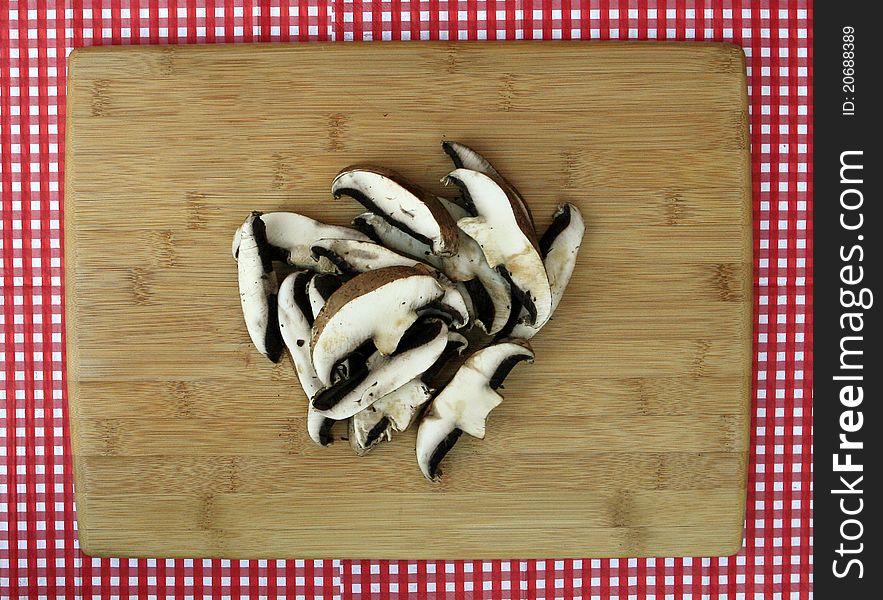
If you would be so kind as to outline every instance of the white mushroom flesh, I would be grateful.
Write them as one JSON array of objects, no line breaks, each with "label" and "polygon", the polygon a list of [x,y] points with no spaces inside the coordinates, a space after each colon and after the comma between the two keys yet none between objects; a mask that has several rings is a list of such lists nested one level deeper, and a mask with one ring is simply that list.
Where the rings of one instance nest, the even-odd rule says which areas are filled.
[{"label": "white mushroom flesh", "polygon": [[437,304],[441,311],[449,316],[452,321],[452,326],[457,329],[465,327],[469,323],[470,315],[470,310],[459,283],[454,285],[450,280],[441,279],[441,283],[444,289],[443,295]]},{"label": "white mushroom flesh", "polygon": [[428,401],[431,395],[430,388],[418,377],[383,397],[367,408],[353,415],[350,421],[350,443],[356,453],[362,456],[378,444],[392,439],[392,431],[404,431],[410,426],[420,407]]},{"label": "white mushroom flesh", "polygon": [[380,443],[392,440],[393,425],[389,417],[372,405],[356,414],[349,420],[348,431],[350,445],[358,456],[363,456]]},{"label": "white mushroom flesh", "polygon": [[468,358],[445,387],[432,401],[418,428],[416,448],[418,463],[424,475],[431,480],[437,479],[437,467],[441,460],[454,444],[461,431],[478,438],[484,438],[486,420],[490,411],[501,403],[503,398],[496,390],[516,363],[523,360],[532,361],[534,354],[528,343],[522,340],[510,340],[497,343],[480,350]]},{"label": "white mushroom flesh", "polygon": [[[553,217],[553,221],[540,241],[540,245],[552,295],[552,313],[556,310],[563,296],[574,270],[585,231],[585,224],[579,209],[570,203],[559,206]],[[537,329],[518,323],[513,330],[511,336],[529,339],[537,333]]]},{"label": "white mushroom flesh", "polygon": [[453,220],[438,202],[437,198],[404,179],[394,172],[371,167],[351,167],[341,172],[332,183],[332,192],[336,198],[345,195],[352,197],[376,214],[381,216],[410,235],[430,245],[435,254],[447,255],[457,251],[456,225]]},{"label": "white mushroom flesh", "polygon": [[460,142],[446,141],[442,143],[443,151],[450,157],[456,168],[464,168],[480,172],[491,176],[499,181],[507,192],[512,198],[517,208],[525,217],[533,228],[534,223],[532,214],[528,205],[519,191],[494,168],[490,162],[472,148]]},{"label": "white mushroom flesh", "polygon": [[312,310],[308,306],[307,285],[315,278],[313,273],[301,271],[288,274],[280,286],[278,305],[281,334],[292,360],[300,383],[307,398],[308,410],[307,421],[309,434],[312,440],[320,445],[327,445],[330,441],[327,434],[330,428],[325,416],[314,410],[310,404],[310,399],[324,387],[321,381],[316,374],[311,361],[309,343],[311,334],[312,314],[307,315],[305,310]]},{"label": "white mushroom flesh", "polygon": [[431,390],[424,382],[422,376],[413,379],[404,385],[385,396],[375,403],[374,408],[389,418],[395,431],[404,431],[409,428],[419,409],[431,398]]},{"label": "white mushroom flesh", "polygon": [[326,258],[343,274],[352,275],[382,268],[397,266],[403,266],[412,267],[421,262],[412,258],[406,257],[372,241],[335,239],[322,239],[316,241],[312,247],[313,255],[317,258]]},{"label": "white mushroom flesh", "polygon": [[442,143],[443,151],[450,157],[456,168],[465,168],[500,177],[500,173],[482,156],[477,152],[465,144],[453,141],[446,141]]},{"label": "white mushroom flesh", "polygon": [[[492,335],[500,331],[507,321],[511,307],[511,292],[509,284],[499,272],[488,265],[480,245],[462,230],[458,230],[459,244],[457,252],[450,256],[442,257],[433,254],[430,247],[391,225],[382,218],[370,212],[359,215],[353,222],[356,227],[377,241],[404,254],[426,262],[438,269],[454,282],[469,284],[459,288],[465,299],[469,298],[474,305],[469,312],[485,332]],[[439,198],[439,200],[455,219],[469,216],[464,209],[449,201]],[[476,289],[477,284],[484,289]]]},{"label": "white mushroom flesh", "polygon": [[276,277],[273,271],[265,234],[265,226],[259,213],[252,213],[241,226],[242,231],[238,265],[238,280],[241,305],[248,333],[257,350],[274,362],[279,362],[283,349],[282,339],[278,329],[276,306],[278,286]]},{"label": "white mushroom flesh", "polygon": [[[271,212],[260,215],[265,224],[267,241],[276,251],[276,259],[301,269],[327,270],[328,263],[319,263],[312,257],[311,247],[315,241],[322,239],[346,239],[370,241],[364,234],[352,228],[325,224],[300,214],[288,212]],[[242,228],[240,227],[234,235],[232,243],[232,254],[236,259],[241,251]]]},{"label": "white mushroom flesh", "polygon": [[520,291],[530,314],[526,324],[538,330],[547,321],[551,313],[551,291],[541,256],[515,215],[513,206],[507,194],[493,179],[482,173],[465,169],[458,169],[449,174],[447,180],[467,190],[474,204],[478,216],[459,219],[458,226],[478,242],[489,265],[494,268],[504,267],[512,282]]},{"label": "white mushroom flesh", "polygon": [[431,246],[418,240],[407,233],[391,224],[382,217],[371,212],[364,212],[356,217],[353,221],[354,227],[372,239],[377,243],[406,256],[423,261],[440,270],[444,270],[444,262],[441,256],[433,254]]},{"label": "white mushroom flesh", "polygon": [[[319,377],[326,385],[331,383],[331,375],[334,365],[368,340],[373,340],[375,346],[381,354],[388,355],[393,353],[403,335],[418,318],[418,311],[444,296],[445,290],[432,275],[422,274],[413,269],[405,273],[406,268],[399,268],[401,275],[382,285],[359,295],[341,306],[332,314],[326,315],[326,322],[318,331],[314,330],[312,342],[313,363]],[[317,326],[337,294],[359,283],[361,278],[388,271],[394,267],[367,273],[356,277],[347,282],[336,292],[317,318]]]},{"label": "white mushroom flesh", "polygon": [[[557,209],[549,233],[553,234],[548,240],[544,237],[539,242],[544,259],[544,263],[552,292],[552,312],[556,310],[562,298],[574,270],[585,231],[585,223],[579,210],[574,204],[564,204]],[[560,227],[558,234],[554,233],[556,227]]]}]

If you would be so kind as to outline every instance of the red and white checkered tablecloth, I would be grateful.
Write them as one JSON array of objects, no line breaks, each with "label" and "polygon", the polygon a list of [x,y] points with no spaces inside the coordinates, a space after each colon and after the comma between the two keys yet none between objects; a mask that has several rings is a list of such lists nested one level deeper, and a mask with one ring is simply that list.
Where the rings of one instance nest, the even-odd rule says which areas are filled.
[{"label": "red and white checkered tablecloth", "polygon": [[[775,1],[626,0],[584,3],[570,0],[495,0],[360,2],[344,0],[186,2],[182,0],[0,0],[0,194],[2,198],[0,359],[0,598],[322,598],[403,597],[408,591],[424,597],[552,598],[810,598],[812,594],[812,235],[811,212],[812,126],[812,9],[809,0]],[[68,428],[65,365],[62,248],[62,215],[66,57],[73,47],[106,44],[143,44],[329,40],[522,39],[633,39],[733,41],[743,47],[748,57],[754,189],[756,343],[746,536],[743,551],[731,558],[684,557],[631,560],[385,561],[273,561],[92,559],[78,550]]]}]

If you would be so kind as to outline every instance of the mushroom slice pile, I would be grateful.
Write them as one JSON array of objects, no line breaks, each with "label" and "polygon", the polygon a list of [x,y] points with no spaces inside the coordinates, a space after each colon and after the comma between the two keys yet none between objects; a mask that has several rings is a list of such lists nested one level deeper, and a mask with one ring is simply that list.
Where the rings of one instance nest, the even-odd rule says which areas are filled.
[{"label": "mushroom slice pile", "polygon": [[437,375],[452,357],[461,353],[468,345],[466,338],[455,332],[449,331],[447,345],[435,363],[420,376],[415,378],[396,390],[384,396],[365,409],[355,414],[350,421],[349,432],[349,441],[355,452],[360,456],[366,454],[380,442],[392,440],[392,431],[405,431],[413,422],[419,410],[431,397],[434,389],[432,386]]},{"label": "mushroom slice pile", "polygon": [[490,411],[502,402],[503,398],[497,391],[512,368],[520,361],[533,362],[534,352],[526,340],[512,339],[498,342],[471,355],[441,392],[433,399],[418,428],[416,450],[418,464],[425,477],[436,482],[440,476],[439,465],[463,432],[478,438],[484,438],[486,420]]},{"label": "mushroom slice pile", "polygon": [[[300,214],[288,212],[270,212],[261,214],[261,220],[264,222],[267,242],[272,250],[272,259],[279,262],[285,262],[300,269],[320,270],[320,265],[312,256],[311,248],[316,241],[324,239],[347,239],[368,241],[364,234],[351,228],[325,224]],[[232,245],[233,258],[238,259],[242,234],[242,226],[234,234]]]},{"label": "mushroom slice pile", "polygon": [[513,296],[528,311],[524,322],[536,329],[541,328],[550,317],[552,303],[550,286],[535,237],[532,224],[496,180],[483,173],[466,169],[455,169],[444,180],[459,187],[469,197],[477,215],[458,220],[458,226],[479,244],[489,265],[498,269],[503,276],[509,279]]},{"label": "mushroom slice pile", "polygon": [[433,253],[441,255],[449,255],[456,252],[458,240],[456,224],[437,198],[393,171],[369,166],[351,166],[341,171],[332,183],[332,192],[336,199],[343,195],[352,197],[372,212],[383,217],[391,224],[432,247]]},{"label": "mushroom slice pile", "polygon": [[241,226],[241,242],[239,246],[238,277],[240,300],[247,329],[252,341],[259,352],[274,362],[279,362],[283,351],[283,344],[277,320],[277,300],[278,284],[272,265],[272,249],[267,241],[266,226],[260,213],[254,211]]},{"label": "mushroom slice pile", "polygon": [[[438,481],[440,464],[463,433],[483,439],[488,415],[504,398],[496,391],[516,363],[535,359],[529,342],[551,318],[575,270],[586,225],[575,204],[560,204],[542,238],[538,239],[532,213],[523,196],[487,159],[465,144],[446,140],[441,146],[457,167],[442,180],[459,189],[459,198],[447,199],[426,191],[393,171],[369,166],[351,166],[341,171],[332,182],[333,197],[351,196],[369,210],[353,218],[352,228],[324,224],[294,212],[251,213],[234,235],[232,251],[237,264],[241,305],[248,333],[257,350],[276,363],[287,348],[307,400],[307,433],[316,444],[331,445],[335,423],[346,420],[349,445],[359,457],[415,424],[417,466],[428,480]],[[472,354],[459,357],[469,345]]]},{"label": "mushroom slice pile", "polygon": [[389,267],[357,275],[334,292],[318,315],[314,324],[311,343],[313,364],[319,378],[327,385],[331,384],[331,374],[334,366],[367,341],[372,341],[379,353],[387,356],[394,353],[406,331],[417,321],[420,312],[446,296],[448,292],[438,281],[428,267],[418,265],[414,267]]}]

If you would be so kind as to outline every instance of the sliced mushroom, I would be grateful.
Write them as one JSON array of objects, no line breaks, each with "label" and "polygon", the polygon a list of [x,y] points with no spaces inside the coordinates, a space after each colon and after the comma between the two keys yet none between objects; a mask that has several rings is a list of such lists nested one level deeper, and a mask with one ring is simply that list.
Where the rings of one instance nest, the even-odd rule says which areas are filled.
[{"label": "sliced mushroom", "polygon": [[484,438],[486,420],[490,411],[502,402],[503,397],[496,391],[514,366],[521,361],[532,362],[535,354],[526,340],[510,339],[487,347],[471,355],[457,371],[453,378],[432,401],[418,428],[416,447],[418,464],[425,477],[432,481],[437,481],[440,475],[439,464],[463,432],[478,438]]},{"label": "sliced mushroom", "polygon": [[468,345],[466,338],[455,332],[449,331],[447,345],[435,363],[420,376],[415,378],[396,390],[384,396],[365,409],[352,416],[349,428],[349,441],[355,452],[360,456],[366,454],[375,446],[383,441],[391,441],[393,431],[405,431],[410,427],[419,411],[431,397],[433,390],[432,385],[438,374],[452,357],[461,353]]},{"label": "sliced mushroom", "polygon": [[443,270],[444,261],[439,255],[433,254],[431,246],[413,237],[401,229],[393,225],[382,217],[372,212],[364,212],[353,219],[352,223],[355,228],[377,243],[403,255],[425,262],[439,270]]},{"label": "sliced mushroom", "polygon": [[314,319],[318,315],[320,311],[332,294],[342,286],[343,281],[339,275],[328,273],[321,273],[310,279],[308,286],[308,295]]},{"label": "sliced mushroom", "polygon": [[[404,431],[409,428],[420,408],[430,400],[432,391],[428,384],[424,382],[422,377],[416,377],[404,385],[383,397],[371,407],[389,418],[392,428],[396,431]],[[360,415],[356,414],[354,419]]]},{"label": "sliced mushroom", "polygon": [[[442,257],[433,254],[430,247],[391,225],[379,216],[368,212],[356,217],[353,222],[355,227],[376,241],[401,253],[426,262],[437,268],[453,281],[463,284],[461,292],[465,291],[464,297],[469,298],[473,306],[469,313],[475,321],[486,333],[493,335],[500,331],[507,321],[512,306],[510,286],[504,277],[496,270],[489,266],[478,243],[458,228],[459,243],[457,252],[450,256]],[[440,200],[456,219],[469,215],[462,209],[449,201],[440,198]]]},{"label": "sliced mushroom", "polygon": [[[341,287],[345,281],[340,274],[320,273],[310,281],[308,288],[308,294],[315,319],[331,295]],[[345,359],[336,364],[332,376],[332,381],[336,382],[347,377],[350,364],[350,359]],[[357,359],[364,354],[363,360],[374,351],[373,343],[369,342],[353,356]]]},{"label": "sliced mushroom", "polygon": [[414,267],[389,267],[361,274],[343,284],[330,298],[318,315],[314,325],[311,345],[313,361],[317,374],[324,384],[330,384],[333,367],[368,340],[372,341],[381,354],[390,355],[396,350],[403,335],[417,319],[420,311],[445,298],[447,291],[438,281],[428,267],[418,265]]},{"label": "sliced mushroom", "polygon": [[[312,257],[311,246],[319,239],[336,239],[369,240],[364,234],[352,228],[325,224],[300,214],[288,212],[263,213],[261,217],[265,224],[266,238],[272,251],[271,256],[273,260],[287,263],[300,269],[322,270],[324,263],[320,264]],[[240,251],[242,231],[241,226],[235,233],[232,244],[233,257],[238,259]]]},{"label": "sliced mushroom", "polygon": [[[336,240],[320,240],[312,249],[317,258],[329,260],[342,275],[351,276],[361,273],[394,266],[414,267],[418,265],[432,270],[432,267],[412,258],[406,257],[373,242],[335,239]],[[465,289],[453,283],[440,271],[432,271],[445,291],[444,296],[438,302],[427,307],[426,312],[443,317],[451,325],[457,328],[465,326],[472,314],[464,296]]]},{"label": "sliced mushroom", "polygon": [[493,335],[501,329],[506,321],[512,306],[510,285],[504,276],[488,264],[478,243],[461,230],[460,250],[445,263],[445,272],[450,278],[463,284],[473,304],[473,315],[477,322],[486,333]]},{"label": "sliced mushroom", "polygon": [[277,301],[278,283],[272,267],[272,250],[267,241],[266,228],[261,213],[253,212],[241,226],[241,239],[238,266],[238,279],[241,304],[248,332],[256,348],[274,363],[280,360],[283,350],[283,342],[278,328]]},{"label": "sliced mushroom", "polygon": [[431,392],[428,386],[418,377],[386,395],[367,408],[357,413],[350,418],[349,434],[351,446],[358,455],[364,455],[381,442],[392,440],[392,431],[402,431],[407,428],[419,408],[429,400]]},{"label": "sliced mushroom", "polygon": [[[449,331],[447,343],[441,355],[437,361],[421,375],[420,379],[433,390],[438,388],[442,383],[440,377],[444,375],[444,372],[449,363],[457,356],[461,355],[469,345],[467,338],[460,334],[454,331]],[[414,418],[412,414],[412,420],[399,430],[406,430]],[[403,422],[399,419],[396,419],[397,427]]]},{"label": "sliced mushroom", "polygon": [[[375,407],[379,401],[354,415],[349,419],[348,428],[348,436],[351,447],[358,456],[363,456],[367,454],[375,447],[383,442],[392,440],[393,425],[389,417]],[[393,395],[397,392],[393,392],[389,395]]]},{"label": "sliced mushroom", "polygon": [[[546,231],[540,241],[540,247],[552,294],[552,314],[556,310],[567,287],[575,267],[579,251],[585,231],[585,223],[579,210],[575,205],[567,203],[559,206],[554,215],[552,223]],[[528,339],[536,334],[538,330],[521,324],[514,326],[512,336]]]},{"label": "sliced mushroom", "polygon": [[488,174],[497,177],[501,177],[500,173],[481,155],[467,145],[453,141],[442,141],[442,150],[449,156],[456,168],[464,168],[473,170]]},{"label": "sliced mushroom", "polygon": [[421,314],[435,314],[443,319],[451,328],[461,329],[469,325],[471,312],[470,305],[467,301],[468,296],[463,293],[465,291],[461,284],[455,284],[439,273],[438,278],[444,290],[442,298],[438,301],[428,306],[426,313],[421,312]]},{"label": "sliced mushroom", "polygon": [[468,216],[474,216],[467,209],[453,201],[442,197],[438,197],[439,201],[455,221]]},{"label": "sliced mushroom", "polygon": [[316,260],[322,257],[326,258],[344,275],[350,276],[369,271],[387,267],[398,266],[413,267],[422,261],[407,257],[372,241],[336,239],[322,239],[315,242],[312,247],[312,254]]},{"label": "sliced mushroom", "polygon": [[466,169],[457,169],[448,175],[446,182],[456,184],[470,197],[477,215],[460,219],[457,226],[478,242],[489,265],[508,278],[513,296],[527,311],[526,324],[538,329],[547,321],[551,313],[551,291],[537,243],[531,225],[520,211],[514,206],[509,194],[494,179],[480,172]]},{"label": "sliced mushroom", "polygon": [[494,168],[489,161],[467,145],[458,142],[444,141],[441,146],[451,159],[456,169],[464,168],[474,170],[488,175],[497,180],[503,188],[513,199],[517,207],[523,214],[533,229],[534,220],[529,206],[519,191]]},{"label": "sliced mushroom", "polygon": [[380,216],[418,240],[430,245],[434,253],[441,255],[449,255],[457,251],[458,240],[456,224],[435,196],[390,170],[366,166],[351,166],[341,171],[332,183],[332,192],[336,198],[345,195],[352,197],[372,212]]},{"label": "sliced mushroom", "polygon": [[579,210],[575,205],[568,203],[559,206],[553,217],[553,221],[540,240],[540,248],[552,292],[552,311],[554,312],[559,304],[573,273],[585,231],[585,223]]},{"label": "sliced mushroom", "polygon": [[[489,265],[479,244],[458,226],[460,241],[457,253],[449,257],[442,257],[443,266],[442,270],[454,281],[461,282],[466,291],[464,296],[470,299],[472,306],[470,313],[481,328],[490,335],[496,334],[503,328],[512,309],[511,289],[507,279],[500,272]],[[440,198],[440,201],[456,220],[470,216],[466,210],[446,199]]]},{"label": "sliced mushroom", "polygon": [[347,418],[365,409],[384,396],[396,390],[421,374],[439,359],[447,344],[448,328],[441,320],[433,319],[424,322],[419,322],[403,336],[396,350],[388,355],[377,352],[372,353],[362,366],[351,367],[347,378],[327,387],[313,397],[311,405],[325,416],[338,420]]},{"label": "sliced mushroom", "polygon": [[316,277],[315,273],[307,271],[297,271],[288,275],[280,285],[278,306],[279,312],[279,324],[282,337],[289,352],[301,385],[308,401],[308,414],[307,418],[308,432],[312,440],[320,445],[325,446],[332,442],[331,431],[334,421],[317,412],[310,403],[310,399],[325,387],[316,374],[311,361],[309,345],[313,315],[308,294],[308,287]]}]

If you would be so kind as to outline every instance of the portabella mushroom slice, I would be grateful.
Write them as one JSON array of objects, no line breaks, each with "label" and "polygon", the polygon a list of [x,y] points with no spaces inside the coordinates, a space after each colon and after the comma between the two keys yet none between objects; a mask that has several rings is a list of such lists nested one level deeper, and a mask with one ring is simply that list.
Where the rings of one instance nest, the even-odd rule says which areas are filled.
[{"label": "portabella mushroom slice", "polygon": [[[454,282],[462,283],[468,298],[474,307],[469,312],[473,319],[486,333],[493,335],[500,331],[507,321],[511,308],[511,293],[509,284],[499,272],[489,266],[478,243],[464,232],[458,229],[459,240],[458,251],[451,256],[441,257],[433,254],[430,247],[391,225],[382,218],[368,211],[352,220],[355,227],[379,243],[406,255],[426,262],[441,271]],[[440,197],[440,201],[455,218],[470,216],[462,208]]]},{"label": "portabella mushroom slice", "polygon": [[575,205],[567,203],[559,206],[554,215],[552,223],[546,231],[540,241],[540,248],[552,293],[552,312],[556,310],[573,273],[579,252],[585,232],[585,223],[579,210]]},{"label": "portabella mushroom slice", "polygon": [[[311,246],[319,239],[347,239],[368,241],[364,234],[351,228],[325,224],[300,214],[288,212],[272,212],[261,215],[265,225],[267,240],[272,250],[272,259],[281,262],[285,262],[300,269],[325,270],[326,263],[318,263],[311,255]],[[232,244],[232,251],[234,258],[238,258],[241,244],[242,226],[235,233]]]},{"label": "portabella mushroom slice", "polygon": [[369,166],[351,166],[341,171],[332,183],[332,192],[336,199],[343,195],[352,197],[368,209],[415,238],[431,246],[433,253],[441,255],[450,255],[457,251],[458,238],[456,224],[435,196],[409,181],[395,171]]},{"label": "portabella mushroom slice", "polygon": [[500,272],[489,265],[479,244],[462,230],[460,230],[460,248],[456,254],[444,260],[444,273],[453,280],[461,283],[466,290],[473,306],[471,313],[476,321],[484,331],[490,335],[497,333],[504,325],[511,310],[511,289],[507,280]]},{"label": "portabella mushroom slice", "polygon": [[349,426],[349,439],[351,446],[357,455],[362,456],[366,454],[377,445],[384,441],[391,441],[393,431],[403,431],[421,406],[427,402],[431,396],[431,391],[422,380],[418,377],[376,401],[370,406],[352,416]]},{"label": "portabella mushroom slice", "polygon": [[[560,205],[553,216],[553,221],[540,240],[540,247],[552,294],[552,313],[556,310],[563,296],[574,270],[585,231],[585,223],[579,210],[575,205],[569,203]],[[536,334],[538,330],[518,323],[514,328],[511,335],[528,339]]]},{"label": "portabella mushroom slice", "polygon": [[[438,360],[420,376],[420,380],[434,390],[441,386],[442,382],[439,378],[445,374],[445,370],[449,363],[456,357],[462,355],[469,345],[469,343],[466,337],[454,331],[448,331],[448,337],[447,344]],[[399,430],[405,430],[413,420],[413,414],[411,420]],[[396,420],[397,425],[403,422]]]},{"label": "portabella mushroom slice", "polygon": [[313,315],[308,294],[308,287],[316,277],[315,273],[308,271],[297,271],[288,275],[280,285],[278,306],[280,331],[291,358],[308,403],[307,428],[311,439],[319,445],[326,446],[332,442],[331,431],[334,421],[321,414],[312,407],[309,400],[325,387],[316,374],[311,362],[309,345]]},{"label": "portabella mushroom slice", "polygon": [[382,217],[372,212],[364,212],[353,219],[352,223],[355,229],[366,235],[375,242],[400,254],[425,262],[442,271],[444,263],[441,256],[433,254],[431,246],[417,239],[390,223]]},{"label": "portabella mushroom slice", "polygon": [[448,155],[456,168],[464,168],[473,170],[488,174],[497,177],[501,177],[500,173],[481,155],[470,147],[464,144],[454,141],[442,141],[442,150]]},{"label": "portabella mushroom slice", "polygon": [[454,201],[443,197],[438,197],[439,201],[449,213],[455,221],[468,216],[474,216],[467,209]]},{"label": "portabella mushroom slice", "polygon": [[[314,324],[311,345],[313,364],[319,377],[325,385],[330,385],[333,367],[367,341],[371,341],[381,354],[389,355],[395,352],[403,335],[418,318],[420,312],[438,301],[444,301],[451,293],[442,286],[428,267],[418,265],[414,267],[388,267],[360,274],[343,284],[330,298],[318,315]],[[468,321],[468,315],[460,315]]]},{"label": "portabella mushroom slice", "polygon": [[361,368],[351,368],[348,378],[325,388],[313,397],[311,405],[325,416],[337,420],[348,418],[370,406],[378,400],[401,387],[420,375],[434,364],[447,346],[448,328],[442,320],[432,319],[425,323],[420,321],[402,338],[398,348],[387,356],[378,351],[370,355]]},{"label": "portabella mushroom slice", "polygon": [[327,258],[341,274],[349,276],[386,267],[399,266],[413,267],[421,262],[412,258],[404,256],[390,249],[372,241],[336,239],[322,239],[316,241],[311,248],[312,254],[317,261],[321,258]]},{"label": "portabella mushroom slice", "polygon": [[532,233],[532,226],[513,203],[511,198],[495,180],[481,172],[465,169],[458,169],[447,175],[446,182],[456,184],[472,199],[477,215],[458,220],[458,226],[479,243],[488,264],[509,280],[514,298],[527,310],[526,324],[538,329],[547,321],[551,313],[552,300],[550,287],[538,246]]},{"label": "portabella mushroom slice", "polygon": [[[488,175],[497,180],[501,186],[514,200],[518,208],[524,215],[530,223],[532,228],[535,227],[533,216],[529,206],[519,191],[481,155],[473,149],[462,143],[451,141],[443,141],[442,146],[443,150],[451,159],[456,169],[464,168],[474,170]],[[467,207],[471,204],[467,201]]]},{"label": "portabella mushroom slice", "polygon": [[501,403],[503,398],[497,391],[512,368],[520,361],[533,362],[534,352],[526,340],[512,339],[499,342],[478,351],[468,358],[441,392],[433,399],[418,428],[416,446],[418,464],[425,477],[436,482],[440,476],[439,465],[463,432],[478,438],[484,438],[486,420],[490,411]]},{"label": "portabella mushroom slice", "polygon": [[473,312],[471,305],[471,300],[462,284],[451,282],[442,274],[438,274],[437,277],[444,290],[442,298],[426,307],[420,314],[425,315],[435,315],[443,319],[451,328],[462,329],[470,323],[470,316]]},{"label": "portabella mushroom slice", "polygon": [[283,341],[278,327],[277,300],[278,284],[272,265],[272,250],[267,240],[265,223],[260,213],[254,211],[242,225],[238,265],[238,281],[241,304],[248,333],[257,350],[274,362],[279,362],[283,351]]},{"label": "portabella mushroom slice", "polygon": [[[308,295],[313,312],[314,319],[316,318],[323,307],[332,294],[343,285],[344,280],[341,275],[330,273],[320,273],[310,280],[308,287]],[[346,378],[349,370],[350,360],[346,359],[337,364],[332,375],[332,380],[335,381]],[[373,343],[368,343],[364,349],[354,357],[357,359],[363,354],[365,359],[374,350]]]},{"label": "portabella mushroom slice", "polygon": [[453,356],[461,354],[468,344],[466,338],[455,332],[449,330],[447,345],[435,363],[420,376],[415,378],[396,390],[384,396],[365,409],[352,416],[349,427],[349,441],[356,454],[361,455],[366,454],[379,443],[392,440],[392,431],[404,431],[408,429],[423,405],[430,400],[433,390],[432,385],[438,374]]},{"label": "portabella mushroom slice", "polygon": [[312,310],[313,321],[332,294],[342,286],[343,281],[339,275],[328,273],[321,273],[310,279],[307,290],[308,296]]},{"label": "portabella mushroom slice", "polygon": [[[342,275],[351,276],[370,271],[395,266],[413,267],[420,265],[428,269],[432,267],[418,260],[404,256],[373,242],[333,239],[335,240],[320,240],[313,248],[314,256],[318,259],[325,259],[331,262]],[[472,313],[464,295],[466,290],[448,279],[442,272],[433,270],[434,275],[445,290],[445,293],[441,300],[428,307],[424,311],[444,317],[447,322],[457,328],[463,327],[467,324]]]},{"label": "portabella mushroom slice", "polygon": [[367,454],[375,447],[383,442],[392,440],[393,425],[389,417],[374,407],[379,401],[352,416],[348,422],[348,439],[353,450],[359,457]]}]

